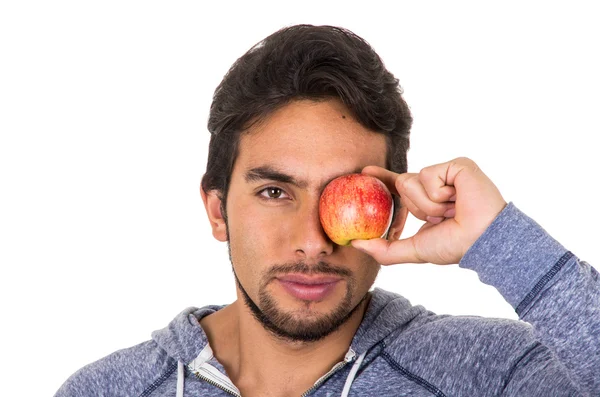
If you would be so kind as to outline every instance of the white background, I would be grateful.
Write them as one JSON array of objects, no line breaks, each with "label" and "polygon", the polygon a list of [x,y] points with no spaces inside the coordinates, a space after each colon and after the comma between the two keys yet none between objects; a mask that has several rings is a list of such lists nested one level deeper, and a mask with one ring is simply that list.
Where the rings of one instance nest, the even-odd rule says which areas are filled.
[{"label": "white background", "polygon": [[[261,2],[226,3],[137,1],[69,2],[6,1],[0,7],[0,292],[3,395],[49,396],[78,368],[118,349],[142,342],[186,307],[228,303],[234,298],[234,285],[225,245],[212,239],[199,192],[209,137],[206,125],[212,93],[231,64],[255,43],[279,28],[296,23],[329,24],[347,27],[370,42],[401,83],[415,119],[408,165],[411,171],[460,156],[472,157],[497,184],[506,199],[514,202],[579,257],[599,266],[598,233],[598,154],[600,73],[598,12],[590,5],[595,2],[530,3],[505,1],[492,6],[474,2],[357,2],[294,2],[292,7]],[[454,266],[402,265],[385,268],[376,283],[436,312],[517,318],[495,289],[481,284],[474,273]],[[405,233],[414,233],[419,224],[411,219]]]}]

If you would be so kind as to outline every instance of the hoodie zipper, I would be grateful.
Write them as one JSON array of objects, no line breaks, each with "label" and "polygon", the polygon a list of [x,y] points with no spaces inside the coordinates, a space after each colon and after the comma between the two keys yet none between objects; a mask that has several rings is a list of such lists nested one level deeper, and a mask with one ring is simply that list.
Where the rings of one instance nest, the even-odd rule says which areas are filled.
[{"label": "hoodie zipper", "polygon": [[356,354],[351,347],[346,354],[343,361],[339,362],[333,366],[333,368],[315,382],[313,386],[302,394],[301,397],[305,397],[320,386],[330,377],[336,372],[342,368],[347,364],[352,361],[353,361],[356,356]]},{"label": "hoodie zipper", "polygon": [[[356,354],[353,349],[350,348],[346,354],[343,361],[339,362],[333,366],[331,370],[317,380],[312,387],[303,393],[300,397],[305,397],[324,383],[331,376],[350,362],[354,360]],[[194,371],[193,372],[198,378],[236,397],[241,397],[241,395],[219,380],[212,377],[209,371],[202,371],[205,370],[201,367]],[[208,376],[202,375],[199,371],[206,372]]]},{"label": "hoodie zipper", "polygon": [[[217,379],[203,375],[199,372],[204,368],[199,368],[198,370],[194,371],[194,374],[200,379],[236,397],[241,397],[241,395],[227,385],[223,383]],[[211,374],[207,371],[208,375],[210,375]]]}]

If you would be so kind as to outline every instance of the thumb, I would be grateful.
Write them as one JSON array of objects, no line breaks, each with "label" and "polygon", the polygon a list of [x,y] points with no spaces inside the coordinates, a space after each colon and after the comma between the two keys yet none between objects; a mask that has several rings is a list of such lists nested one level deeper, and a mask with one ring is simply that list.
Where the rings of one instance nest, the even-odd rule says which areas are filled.
[{"label": "thumb", "polygon": [[390,241],[380,238],[367,240],[352,240],[351,245],[355,248],[371,256],[380,264],[384,265],[404,263],[425,263],[418,256],[413,244],[412,238]]}]

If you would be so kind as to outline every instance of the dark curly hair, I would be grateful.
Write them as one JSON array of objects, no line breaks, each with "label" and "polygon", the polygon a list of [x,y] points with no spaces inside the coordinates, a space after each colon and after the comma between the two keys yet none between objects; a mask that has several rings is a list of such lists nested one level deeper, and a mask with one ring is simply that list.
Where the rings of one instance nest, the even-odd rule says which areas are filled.
[{"label": "dark curly hair", "polygon": [[[263,120],[273,112],[294,100],[304,99],[321,100],[338,97],[365,128],[387,135],[387,168],[395,172],[402,173],[407,171],[407,152],[409,148],[409,134],[412,122],[410,111],[402,96],[402,90],[397,79],[385,67],[381,59],[367,42],[355,34],[343,28],[328,26],[296,25],[279,30],[255,45],[234,63],[214,93],[207,127],[211,134],[206,172],[202,178],[201,187],[206,192],[215,190],[221,199],[221,209],[226,222],[225,206],[232,171],[237,157],[240,134],[255,123]],[[399,202],[395,197],[397,210]]]}]

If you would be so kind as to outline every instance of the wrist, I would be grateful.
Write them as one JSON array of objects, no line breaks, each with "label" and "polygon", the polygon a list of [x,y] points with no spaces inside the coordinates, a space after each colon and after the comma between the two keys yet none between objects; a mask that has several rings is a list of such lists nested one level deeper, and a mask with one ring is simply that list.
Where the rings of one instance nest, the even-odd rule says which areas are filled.
[{"label": "wrist", "polygon": [[510,202],[498,215],[484,232],[467,251],[459,263],[460,267],[473,270],[477,273],[480,280],[486,284],[494,286],[515,309],[536,286],[540,280],[559,260],[568,251],[555,240],[538,224],[522,212]]}]

